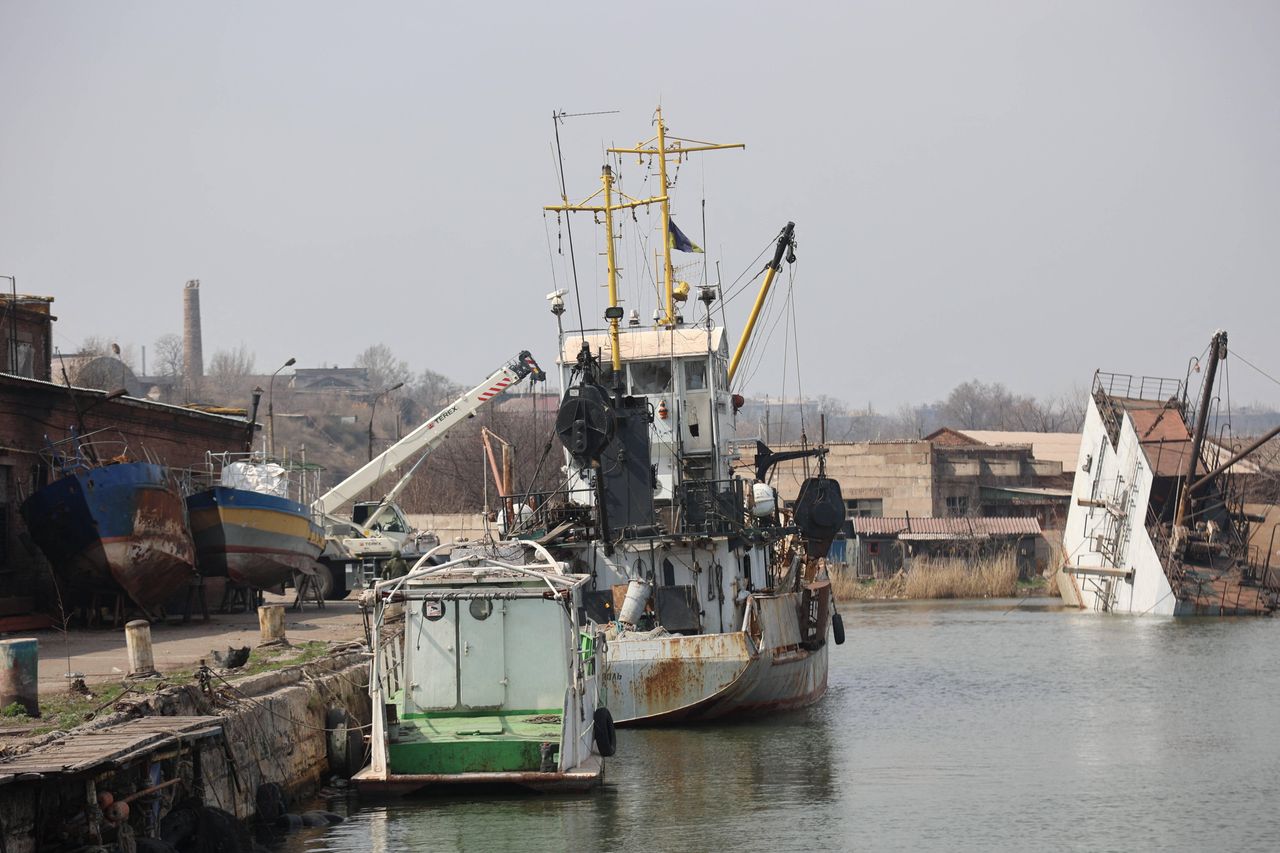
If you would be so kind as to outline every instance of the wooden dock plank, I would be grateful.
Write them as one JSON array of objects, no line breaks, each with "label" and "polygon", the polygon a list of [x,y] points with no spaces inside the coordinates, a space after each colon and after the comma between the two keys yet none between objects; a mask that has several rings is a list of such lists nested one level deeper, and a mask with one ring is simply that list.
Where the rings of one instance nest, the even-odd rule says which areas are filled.
[{"label": "wooden dock plank", "polygon": [[40,776],[82,773],[104,765],[123,765],[152,751],[182,742],[202,739],[221,733],[223,721],[222,717],[203,716],[199,717],[145,717],[129,721],[105,730],[75,734],[25,754],[8,759],[0,759],[0,785],[36,774]]}]

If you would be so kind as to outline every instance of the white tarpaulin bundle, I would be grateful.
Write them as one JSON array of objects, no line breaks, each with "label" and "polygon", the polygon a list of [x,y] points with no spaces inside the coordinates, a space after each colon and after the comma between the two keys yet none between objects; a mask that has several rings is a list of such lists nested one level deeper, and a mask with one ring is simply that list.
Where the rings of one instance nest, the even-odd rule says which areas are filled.
[{"label": "white tarpaulin bundle", "polygon": [[287,498],[289,497],[289,483],[286,469],[275,463],[234,462],[224,467],[221,474],[221,485],[229,487]]}]

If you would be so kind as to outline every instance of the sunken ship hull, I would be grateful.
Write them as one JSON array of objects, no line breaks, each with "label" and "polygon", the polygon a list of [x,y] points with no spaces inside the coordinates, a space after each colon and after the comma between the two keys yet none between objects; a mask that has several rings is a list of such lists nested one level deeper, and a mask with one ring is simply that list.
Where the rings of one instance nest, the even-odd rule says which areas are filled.
[{"label": "sunken ship hull", "polygon": [[1204,439],[1215,363],[1226,354],[1226,334],[1214,337],[1204,396],[1197,411],[1190,408],[1181,381],[1097,373],[1084,424],[1071,504],[1064,534],[1064,564],[1058,578],[1064,601],[1094,612],[1165,616],[1271,615],[1280,600],[1280,578],[1250,543],[1250,524],[1256,521],[1244,509],[1244,498],[1231,470],[1240,454],[1227,458],[1219,447],[1210,452]]},{"label": "sunken ship hull", "polygon": [[224,486],[216,486],[187,497],[187,506],[199,570],[205,576],[225,576],[234,582],[260,589],[279,587],[296,572],[310,573],[324,546],[324,532],[313,520],[309,508],[292,500],[268,494]]},{"label": "sunken ship hull", "polygon": [[143,610],[159,605],[195,577],[195,550],[188,530],[183,499],[169,482],[164,466],[146,462],[128,462],[92,468],[64,476],[33,494],[20,508],[31,535],[51,563],[66,598],[78,603],[88,600],[94,592],[124,592]]}]

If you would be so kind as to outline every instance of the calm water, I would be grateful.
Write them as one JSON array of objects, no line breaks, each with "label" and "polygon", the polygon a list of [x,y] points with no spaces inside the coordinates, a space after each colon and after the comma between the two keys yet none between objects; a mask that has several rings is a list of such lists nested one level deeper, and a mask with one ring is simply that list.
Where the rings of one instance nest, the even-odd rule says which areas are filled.
[{"label": "calm water", "polygon": [[1280,624],[1274,620],[1165,620],[1099,616],[1058,611],[1048,602],[988,602],[878,604],[844,608],[849,641],[833,650],[829,694],[817,707],[763,721],[718,727],[619,732],[619,754],[608,763],[606,788],[596,796],[421,799],[374,805],[335,800],[327,805],[351,816],[348,823],[291,837],[277,850],[304,851],[769,850],[1280,850]]}]

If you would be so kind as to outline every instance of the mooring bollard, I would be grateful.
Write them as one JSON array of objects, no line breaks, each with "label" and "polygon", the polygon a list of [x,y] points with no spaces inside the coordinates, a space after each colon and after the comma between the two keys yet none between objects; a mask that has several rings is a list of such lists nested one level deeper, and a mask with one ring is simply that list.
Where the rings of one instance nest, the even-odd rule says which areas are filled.
[{"label": "mooring bollard", "polygon": [[129,668],[128,677],[133,678],[147,677],[157,674],[155,670],[149,622],[145,620],[133,620],[126,624],[125,629],[127,648],[129,660]]},{"label": "mooring bollard", "polygon": [[39,717],[38,688],[38,641],[32,637],[0,641],[0,709],[6,709],[15,703],[21,705],[29,717]]},{"label": "mooring bollard", "polygon": [[269,604],[258,607],[258,612],[262,644],[282,644],[287,643],[285,628],[285,606],[281,604]]}]

